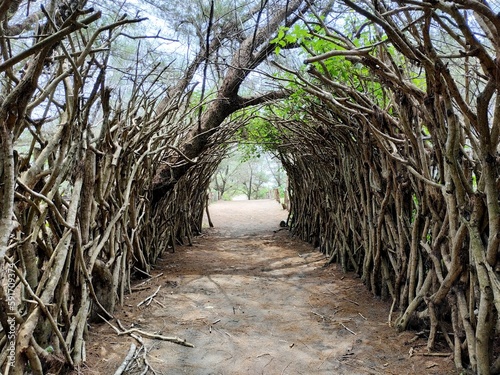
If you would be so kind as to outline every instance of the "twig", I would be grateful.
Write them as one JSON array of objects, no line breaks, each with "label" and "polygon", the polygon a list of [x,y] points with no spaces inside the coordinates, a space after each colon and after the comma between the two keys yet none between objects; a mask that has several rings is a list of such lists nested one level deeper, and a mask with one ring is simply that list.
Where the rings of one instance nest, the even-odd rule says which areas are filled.
[{"label": "twig", "polygon": [[164,37],[159,36],[159,32],[155,35],[154,35],[135,36],[121,32],[120,35],[127,37],[127,38],[135,40],[140,39],[148,39],[152,38],[166,41],[171,42],[178,42],[178,40],[176,39],[172,39]]},{"label": "twig", "polygon": [[149,277],[151,279],[146,280],[149,281],[153,279],[153,278],[150,274],[146,272],[135,266],[134,265],[134,269],[139,272]]},{"label": "twig", "polygon": [[355,301],[351,300],[347,298],[344,298],[345,300],[354,304],[358,306],[360,306],[358,305],[360,304]]},{"label": "twig", "polygon": [[289,367],[292,362],[291,362],[282,370],[281,375],[283,375],[284,374],[286,369]]},{"label": "twig", "polygon": [[334,349],[332,349],[325,358],[322,362],[317,368],[319,369],[330,357]]},{"label": "twig", "polygon": [[357,313],[365,320],[369,320],[365,317],[360,313]]},{"label": "twig", "polygon": [[155,375],[159,374],[157,373],[149,362],[147,357],[148,355],[148,350],[144,344],[137,352],[136,357],[140,354],[141,350],[142,352],[143,350],[142,359],[144,363],[144,368],[140,375],[145,375],[150,371]]},{"label": "twig", "polygon": [[342,323],[338,323],[341,325],[348,331],[354,335],[358,335],[356,333],[351,330],[346,326]]},{"label": "twig", "polygon": [[453,356],[453,353],[413,353],[413,355],[418,356],[439,357],[448,357]]},{"label": "twig", "polygon": [[109,321],[99,314],[96,314],[105,322],[118,334],[120,333],[120,330],[109,322]]},{"label": "twig", "polygon": [[163,272],[159,274],[151,277],[148,279],[134,286],[134,288],[137,288],[151,281],[156,278],[161,277],[163,274]]},{"label": "twig", "polygon": [[154,293],[139,303],[137,306],[138,307],[145,303],[146,303],[146,307],[147,306],[151,303],[153,299],[158,293],[161,287],[161,284]]},{"label": "twig", "polygon": [[131,334],[136,333],[147,338],[160,340],[172,342],[180,345],[194,348],[194,345],[188,342],[184,339],[183,339],[176,337],[170,337],[157,334],[154,334],[142,331],[136,328],[132,328],[119,333],[118,334],[119,336],[123,335],[127,335]]},{"label": "twig", "polygon": [[269,365],[274,359],[274,357],[271,357],[269,361],[263,366],[263,369]]},{"label": "twig", "polygon": [[92,23],[101,17],[101,12],[96,12],[87,18],[77,23],[73,23],[68,26],[49,36],[45,38],[40,42],[9,59],[0,64],[0,72],[4,71],[10,67],[14,65],[42,49],[54,44],[58,42],[68,35]]},{"label": "twig", "polygon": [[[138,329],[134,328],[126,330],[124,328],[120,321],[117,318],[117,324],[119,325],[120,329],[119,329],[113,325],[108,321],[99,315],[104,321],[114,329],[118,336],[121,336],[127,334],[134,338],[144,345],[144,343],[141,336],[143,336],[151,339],[155,339],[159,340],[172,342],[181,345],[194,348],[194,345],[188,342],[184,339],[181,339],[177,337],[169,337],[156,334],[152,334],[147,332],[142,331]],[[137,333],[138,335],[133,334]],[[122,331],[119,330],[122,329]]]},{"label": "twig", "polygon": [[268,355],[270,356],[272,354],[268,353],[262,353],[264,354],[257,355],[256,358],[258,358]]},{"label": "twig", "polygon": [[166,146],[171,149],[175,151],[185,160],[189,163],[193,165],[197,164],[197,160],[195,159],[191,159],[184,154],[180,149],[172,145],[168,145],[168,143]]},{"label": "twig", "polygon": [[392,327],[392,316],[396,302],[396,298],[394,298],[391,306],[388,318],[388,323],[389,327]]},{"label": "twig", "polygon": [[[133,333],[131,333],[130,336],[139,342],[144,348],[144,341],[142,337]],[[117,323],[121,330],[126,331],[126,330],[123,326],[120,320],[117,319]],[[120,331],[117,331],[117,334],[120,335]]]},{"label": "twig", "polygon": [[132,287],[131,290],[132,292],[136,292],[149,289],[152,287],[148,285],[142,285],[144,286],[136,287]]},{"label": "twig", "polygon": [[324,320],[325,320],[325,316],[322,315],[311,310],[311,314],[312,313],[318,316]]},{"label": "twig", "polygon": [[419,338],[420,340],[420,335],[417,333],[414,337],[407,341],[406,344],[410,344],[418,340]]},{"label": "twig", "polygon": [[[118,335],[120,335],[121,332],[120,329],[125,330],[124,329],[120,321],[117,318],[117,323],[119,326],[121,328],[119,329],[110,323],[110,322],[99,314],[97,315],[108,324],[117,334]],[[144,346],[144,342],[142,338],[142,337],[132,334],[130,336],[135,339],[142,345]]]},{"label": "twig", "polygon": [[157,373],[151,365],[147,359],[147,357],[148,356],[144,355],[144,362],[146,365],[145,370],[143,372],[144,375],[146,375],[148,370],[148,369],[152,371],[154,375],[157,375]]},{"label": "twig", "polygon": [[[342,297],[343,299],[356,305],[359,306],[359,302],[358,304],[357,302],[347,298],[343,297]],[[337,295],[336,293],[331,290],[327,287],[326,288],[331,294],[336,295]]]},{"label": "twig", "polygon": [[166,306],[155,299],[154,298],[154,302],[161,306],[161,307],[166,308]]},{"label": "twig", "polygon": [[114,375],[120,375],[124,373],[124,372],[127,368],[132,360],[133,360],[135,352],[137,347],[134,343],[132,343],[129,350],[127,355],[122,363],[119,367],[115,372]]}]

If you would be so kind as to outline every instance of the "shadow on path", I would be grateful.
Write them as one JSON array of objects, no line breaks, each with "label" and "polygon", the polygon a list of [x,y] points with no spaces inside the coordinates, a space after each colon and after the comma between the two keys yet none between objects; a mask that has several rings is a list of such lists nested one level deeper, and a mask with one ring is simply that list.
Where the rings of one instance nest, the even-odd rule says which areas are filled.
[{"label": "shadow on path", "polygon": [[[411,341],[415,335],[409,331],[399,335],[386,323],[390,304],[374,299],[354,275],[345,275],[333,265],[325,267],[325,257],[307,244],[290,237],[289,231],[278,231],[280,221],[287,218],[278,202],[259,201],[218,202],[209,208],[215,227],[196,240],[192,247],[180,246],[175,254],[165,254],[154,273],[160,275],[149,282],[148,288],[128,296],[127,305],[116,315],[124,324],[168,336],[178,336],[194,344],[195,349],[161,341],[145,340],[148,361],[158,374],[409,374],[454,374],[452,362],[447,358],[423,357],[425,342],[420,340]],[[99,344],[90,348],[92,367],[103,373],[115,370],[123,359],[133,338],[115,336],[108,326],[100,326],[92,333],[93,341],[99,340]],[[150,305],[137,307],[138,303],[153,293],[159,286],[160,290]],[[411,349],[418,354],[410,358],[408,353]],[[128,373],[139,374],[142,370],[138,368]]]}]

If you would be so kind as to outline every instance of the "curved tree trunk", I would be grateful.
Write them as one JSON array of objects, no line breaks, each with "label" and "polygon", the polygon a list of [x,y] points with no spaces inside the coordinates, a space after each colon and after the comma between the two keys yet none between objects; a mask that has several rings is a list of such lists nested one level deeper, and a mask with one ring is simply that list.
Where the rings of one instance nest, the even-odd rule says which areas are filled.
[{"label": "curved tree trunk", "polygon": [[[250,73],[266,59],[275,50],[270,41],[282,24],[289,26],[299,19],[294,15],[304,4],[304,0],[293,0],[287,3],[287,6],[276,11],[265,25],[257,25],[253,33],[245,38],[236,52],[234,53],[228,69],[214,99],[203,113],[198,123],[191,129],[182,145],[182,152],[172,164],[181,164],[173,168],[167,165],[159,169],[155,177],[153,187],[153,199],[155,203],[175,186],[177,182],[189,169],[200,154],[207,149],[209,144],[208,140],[217,130],[220,125],[233,113],[249,106],[256,105],[286,97],[290,93],[286,91],[271,92],[260,96],[243,98],[239,94],[241,86]],[[185,86],[180,85],[177,89],[183,90]],[[197,59],[196,63],[201,64],[201,59]],[[265,8],[261,8],[259,12],[263,12]],[[194,71],[189,70],[189,75]]]}]

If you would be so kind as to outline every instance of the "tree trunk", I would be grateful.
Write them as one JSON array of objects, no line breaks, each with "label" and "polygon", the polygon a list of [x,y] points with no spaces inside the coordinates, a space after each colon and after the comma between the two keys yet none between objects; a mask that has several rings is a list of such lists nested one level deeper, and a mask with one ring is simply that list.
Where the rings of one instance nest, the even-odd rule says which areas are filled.
[{"label": "tree trunk", "polygon": [[244,39],[239,48],[233,56],[217,94],[217,98],[210,104],[198,123],[190,132],[182,146],[182,154],[177,159],[178,166],[172,167],[166,165],[158,170],[153,182],[153,202],[156,203],[171,190],[182,176],[192,167],[195,160],[208,146],[210,137],[214,134],[219,126],[233,113],[243,108],[286,97],[289,93],[285,91],[271,92],[257,97],[245,98],[239,96],[240,87],[249,74],[274,51],[274,46],[269,42],[281,25],[285,24],[289,26],[299,19],[291,16],[306,2],[302,0],[292,0],[287,2],[287,6],[276,11],[267,24],[263,26],[257,25],[253,33]]}]

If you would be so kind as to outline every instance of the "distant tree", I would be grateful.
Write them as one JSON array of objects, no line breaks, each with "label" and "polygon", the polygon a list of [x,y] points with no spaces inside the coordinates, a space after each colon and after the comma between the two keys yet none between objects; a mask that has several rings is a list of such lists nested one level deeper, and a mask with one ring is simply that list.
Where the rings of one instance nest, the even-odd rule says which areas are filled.
[{"label": "distant tree", "polygon": [[[253,158],[242,163],[235,176],[242,193],[246,195],[247,199],[258,199],[263,197],[265,193],[262,189],[265,184],[269,182],[269,171],[261,158]],[[270,189],[266,189],[267,192]]]},{"label": "distant tree", "polygon": [[235,175],[239,166],[239,162],[231,158],[222,161],[218,167],[212,178],[212,183],[211,185],[213,190],[217,191],[218,195],[218,199],[225,199],[225,193],[234,189],[235,181]]},{"label": "distant tree", "polygon": [[263,198],[271,188],[282,186],[277,181],[284,181],[284,171],[280,164],[280,162],[271,155],[264,152],[257,157],[256,155],[250,155],[245,152],[248,150],[240,145],[226,159],[222,161],[212,178],[211,188],[219,193],[219,198],[223,198],[223,196],[227,199],[233,197],[238,194],[244,194],[249,199],[256,199]]},{"label": "distant tree", "polygon": [[271,154],[266,153],[262,156],[272,177],[274,188],[283,189],[286,183],[286,173],[279,158],[278,158]]}]

